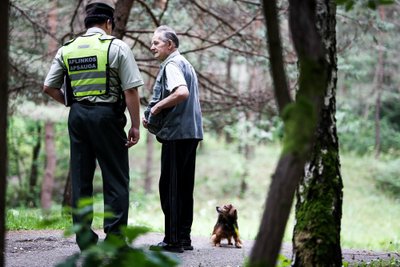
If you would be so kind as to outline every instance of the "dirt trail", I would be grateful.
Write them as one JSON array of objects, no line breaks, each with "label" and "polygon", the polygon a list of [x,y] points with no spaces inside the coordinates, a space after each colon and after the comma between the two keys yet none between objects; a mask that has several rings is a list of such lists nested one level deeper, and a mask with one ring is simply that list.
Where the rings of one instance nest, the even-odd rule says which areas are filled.
[{"label": "dirt trail", "polygon": [[[65,238],[62,231],[56,230],[42,230],[40,231],[16,231],[8,232],[6,238],[6,267],[47,267],[54,266],[69,256],[79,251],[73,237]],[[181,261],[180,267],[236,267],[243,266],[244,260],[249,254],[254,241],[244,241],[244,248],[240,249],[229,247],[212,247],[207,237],[195,237],[192,241],[195,248],[193,251],[187,251],[181,254],[177,254]],[[343,249],[343,253],[344,261],[351,263],[364,262],[370,262],[371,260],[396,258],[400,260],[399,253],[378,252],[365,250],[353,250]],[[148,247],[149,245],[158,243],[162,239],[162,235],[157,233],[149,233],[139,238],[134,245]],[[291,249],[291,244],[284,244],[281,251],[283,255],[290,257]],[[104,238],[104,235],[99,231],[100,238]]]}]

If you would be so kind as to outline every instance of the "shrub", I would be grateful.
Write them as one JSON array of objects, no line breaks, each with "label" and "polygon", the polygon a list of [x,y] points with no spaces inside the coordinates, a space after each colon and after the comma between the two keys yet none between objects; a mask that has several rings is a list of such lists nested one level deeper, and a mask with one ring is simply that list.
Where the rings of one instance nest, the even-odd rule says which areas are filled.
[{"label": "shrub", "polygon": [[400,181],[399,177],[400,171],[400,159],[396,159],[388,162],[382,166],[378,165],[375,171],[375,179],[377,187],[381,190],[386,193],[387,192],[396,198],[400,198]]}]

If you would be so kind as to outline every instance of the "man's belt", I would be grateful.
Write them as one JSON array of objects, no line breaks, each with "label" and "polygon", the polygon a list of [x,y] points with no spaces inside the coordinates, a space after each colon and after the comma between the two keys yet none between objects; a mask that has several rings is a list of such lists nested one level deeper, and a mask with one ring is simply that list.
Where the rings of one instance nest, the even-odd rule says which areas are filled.
[{"label": "man's belt", "polygon": [[78,101],[75,101],[78,103],[82,105],[89,106],[108,106],[113,107],[117,105],[117,103],[98,102],[92,102],[88,100],[82,100]]}]

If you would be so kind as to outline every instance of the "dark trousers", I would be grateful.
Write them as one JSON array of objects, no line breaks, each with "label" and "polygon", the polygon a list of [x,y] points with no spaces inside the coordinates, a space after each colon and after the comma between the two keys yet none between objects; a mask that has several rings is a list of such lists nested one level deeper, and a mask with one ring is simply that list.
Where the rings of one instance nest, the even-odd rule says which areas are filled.
[{"label": "dark trousers", "polygon": [[[97,160],[101,169],[102,175],[104,200],[104,204],[106,211],[111,211],[113,215],[104,219],[104,233],[120,234],[120,226],[127,225],[129,202],[129,174],[128,151],[125,145],[127,138],[124,129],[126,122],[126,118],[123,113],[116,111],[114,107],[110,105],[100,106],[89,106],[77,103],[74,103],[71,107],[68,122],[68,126],[70,138],[71,160],[70,166],[71,170],[73,207],[77,207],[79,200],[83,198],[92,198],[93,192],[93,179]],[[88,206],[86,214],[82,215],[74,214],[73,219],[74,224],[82,224],[91,228],[93,214],[92,207]],[[78,246],[79,244],[79,236],[77,235]]]},{"label": "dark trousers", "polygon": [[165,218],[165,235],[164,242],[171,244],[184,243],[191,242],[190,237],[191,228],[193,220],[193,209],[194,201],[193,197],[195,176],[195,171],[196,151],[199,141],[195,139],[186,139],[184,140],[164,141],[162,145],[161,166],[161,174],[159,184],[159,188],[161,205]]}]

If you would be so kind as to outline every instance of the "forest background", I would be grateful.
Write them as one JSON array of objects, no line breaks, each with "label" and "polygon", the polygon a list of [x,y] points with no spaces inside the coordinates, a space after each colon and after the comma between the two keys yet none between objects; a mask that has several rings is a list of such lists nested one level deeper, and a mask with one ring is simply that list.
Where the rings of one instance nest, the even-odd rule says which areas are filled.
[{"label": "forest background", "polygon": [[[265,27],[259,3],[250,1],[156,1],[133,1],[125,33],[115,33],[131,46],[145,81],[140,93],[143,106],[149,100],[158,65],[149,51],[151,37],[156,25],[167,24],[176,29],[181,40],[181,51],[193,64],[199,76],[206,137],[198,150],[194,235],[209,236],[216,218],[215,205],[231,203],[238,207],[240,231],[244,239],[255,239],[270,179],[281,150],[282,126],[273,97],[265,35]],[[365,248],[400,251],[400,227],[397,222],[400,217],[400,118],[399,43],[399,2],[392,5],[372,10],[356,3],[349,11],[339,6],[337,13],[337,26],[338,74],[336,119],[339,138],[344,189],[341,246],[352,248]],[[85,1],[31,1],[17,0],[10,2],[10,62],[8,142],[7,207],[6,223],[9,230],[41,228],[40,219],[49,218],[58,221],[51,228],[66,228],[70,222],[61,215],[61,207],[69,203],[69,144],[66,124],[68,109],[52,102],[40,92],[53,56],[61,44],[83,32],[83,8]],[[159,169],[159,143],[143,129],[140,144],[130,150],[131,174],[131,225],[145,225],[162,232],[162,213],[159,205],[157,188]],[[293,96],[297,87],[297,59],[290,42],[287,23],[288,3],[282,1],[279,6],[286,67]],[[96,209],[102,210],[100,172],[96,176]],[[284,240],[290,241],[293,224],[292,218]],[[95,221],[96,227],[101,228],[101,218]]]}]

